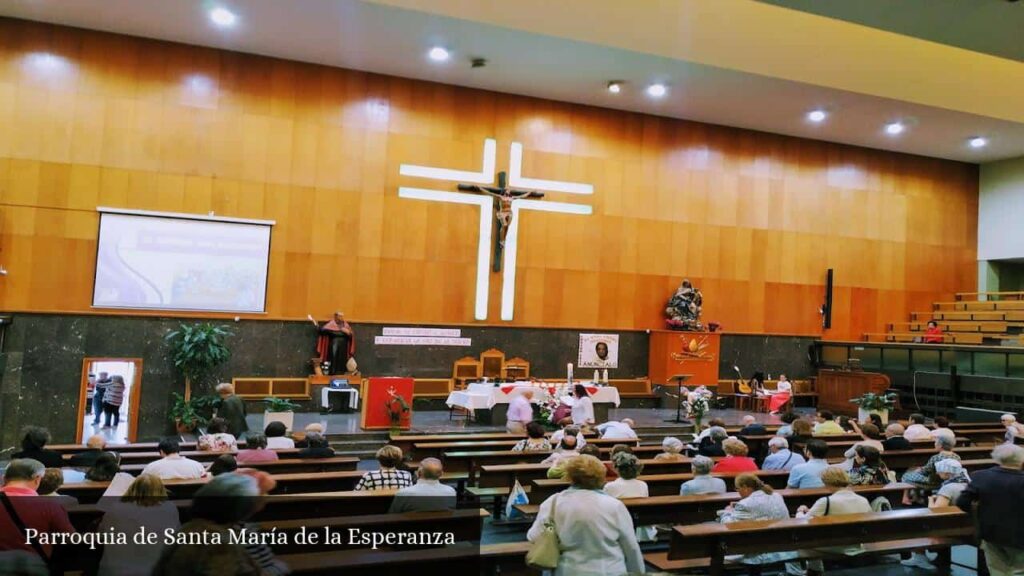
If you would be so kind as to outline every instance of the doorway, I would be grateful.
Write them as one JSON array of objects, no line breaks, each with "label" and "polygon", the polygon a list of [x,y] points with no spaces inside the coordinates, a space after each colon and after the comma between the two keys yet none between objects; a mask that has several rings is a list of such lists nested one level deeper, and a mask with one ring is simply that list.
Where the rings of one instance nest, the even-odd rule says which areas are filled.
[{"label": "doorway", "polygon": [[[136,442],[139,402],[141,392],[142,358],[84,358],[83,362],[78,410],[78,420],[76,441],[80,443],[96,434],[104,436],[110,445]],[[123,389],[120,385],[121,380],[124,384]]]}]

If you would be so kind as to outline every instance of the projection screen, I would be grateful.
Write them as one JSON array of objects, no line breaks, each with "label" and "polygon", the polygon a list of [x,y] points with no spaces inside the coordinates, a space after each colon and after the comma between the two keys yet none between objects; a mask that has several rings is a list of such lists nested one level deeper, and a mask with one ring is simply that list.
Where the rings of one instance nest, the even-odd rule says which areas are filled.
[{"label": "projection screen", "polygon": [[162,213],[101,209],[93,301],[93,307],[261,313],[265,307],[272,222]]}]

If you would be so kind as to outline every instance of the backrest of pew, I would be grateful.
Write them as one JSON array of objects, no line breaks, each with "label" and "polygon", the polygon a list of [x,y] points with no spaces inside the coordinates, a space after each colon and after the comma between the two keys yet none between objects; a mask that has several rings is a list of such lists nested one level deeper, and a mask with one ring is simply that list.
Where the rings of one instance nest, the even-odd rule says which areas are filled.
[{"label": "backrest of pew", "polygon": [[[531,464],[483,465],[477,475],[477,486],[484,488],[497,487],[512,487],[517,479],[524,486],[529,486],[532,481],[546,478],[550,465],[537,463]],[[675,461],[647,459],[641,461],[647,474],[684,473],[691,471],[691,459]]]},{"label": "backrest of pew", "polygon": [[967,538],[973,535],[974,528],[969,515],[954,506],[945,508],[896,510],[892,511],[779,520],[738,522],[726,525],[714,523],[674,526],[668,559],[675,560],[712,557],[712,567],[719,566],[724,554],[760,553],[808,548],[855,545],[865,543],[912,538],[924,534],[931,536],[953,536]]},{"label": "backrest of pew", "polygon": [[[692,473],[676,473],[674,474],[662,474],[642,475],[637,478],[646,482],[651,496],[678,495],[681,483],[694,479]],[[539,503],[551,495],[569,487],[569,481],[560,479],[533,480],[530,496],[530,503]],[[775,488],[780,489],[785,487],[789,476],[789,472],[772,470],[773,471],[759,471],[755,473],[763,482]],[[728,490],[733,489],[733,482],[738,473],[711,474],[724,480]]]},{"label": "backrest of pew", "polygon": [[[272,474],[311,472],[351,471],[357,469],[359,459],[354,457],[336,457],[326,458],[315,458],[306,459],[292,458],[266,462],[242,464],[239,467],[252,468],[265,471]],[[123,464],[119,470],[138,476],[149,463]]]}]

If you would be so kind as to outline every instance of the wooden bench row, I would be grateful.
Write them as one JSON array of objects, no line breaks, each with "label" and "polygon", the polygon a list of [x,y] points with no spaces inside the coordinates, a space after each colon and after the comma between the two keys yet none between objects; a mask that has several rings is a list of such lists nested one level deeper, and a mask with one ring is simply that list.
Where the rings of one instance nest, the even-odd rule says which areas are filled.
[{"label": "wooden bench row", "polygon": [[[265,471],[272,474],[333,472],[342,471],[355,471],[360,459],[353,457],[336,457],[326,458],[315,458],[306,459],[294,458],[280,459],[276,461],[243,464],[239,467],[252,468]],[[120,466],[120,470],[134,475],[139,475],[149,463],[135,463]]]}]

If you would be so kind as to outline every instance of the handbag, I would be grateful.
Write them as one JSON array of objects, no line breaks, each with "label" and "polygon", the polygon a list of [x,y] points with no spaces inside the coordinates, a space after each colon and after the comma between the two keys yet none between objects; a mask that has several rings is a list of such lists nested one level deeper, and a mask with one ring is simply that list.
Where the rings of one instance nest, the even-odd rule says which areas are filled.
[{"label": "handbag", "polygon": [[526,556],[526,562],[529,567],[545,570],[554,569],[558,567],[560,556],[560,543],[554,519],[557,501],[557,496],[553,496],[551,511],[544,524],[542,533],[531,543]]}]

